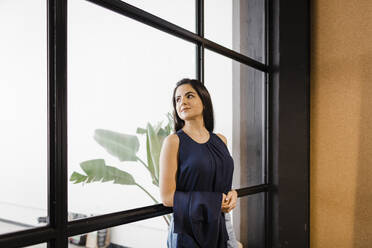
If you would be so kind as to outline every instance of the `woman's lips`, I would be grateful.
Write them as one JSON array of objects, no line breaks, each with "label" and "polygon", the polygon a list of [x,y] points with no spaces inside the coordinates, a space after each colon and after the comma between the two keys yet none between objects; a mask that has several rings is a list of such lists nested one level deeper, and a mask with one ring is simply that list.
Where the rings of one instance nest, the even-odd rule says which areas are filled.
[{"label": "woman's lips", "polygon": [[184,109],[180,112],[183,112],[190,109],[191,108],[187,108],[185,109]]}]

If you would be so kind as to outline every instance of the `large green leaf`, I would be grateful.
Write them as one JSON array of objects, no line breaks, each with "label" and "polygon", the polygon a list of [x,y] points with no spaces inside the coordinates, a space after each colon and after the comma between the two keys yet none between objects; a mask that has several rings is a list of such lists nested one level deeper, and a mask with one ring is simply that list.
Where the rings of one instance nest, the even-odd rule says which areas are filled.
[{"label": "large green leaf", "polygon": [[113,181],[114,184],[131,185],[137,185],[132,175],[124,171],[118,169],[114,167],[106,165],[104,159],[93,159],[95,160],[90,160],[80,163],[81,167],[86,174],[87,175],[83,175],[79,173],[75,172],[70,176],[70,181],[74,181],[75,185],[77,183],[84,182],[88,183],[96,181],[106,182],[109,181]]},{"label": "large green leaf", "polygon": [[100,129],[96,129],[95,132],[94,139],[110,154],[116,157],[121,161],[137,161],[136,153],[138,152],[139,148],[139,141],[136,135],[132,135],[124,134],[107,130]]},{"label": "large green leaf", "polygon": [[[159,162],[156,162],[159,160],[161,147],[164,140],[170,133],[172,128],[171,129],[171,124],[172,118],[170,116],[169,112],[167,116],[168,118],[168,124],[163,129],[161,126],[163,122],[164,121],[158,122],[158,124],[153,128],[150,123],[147,125],[147,129],[141,129],[141,133],[145,130],[147,130],[146,140],[147,160],[148,165],[149,169],[151,172],[152,179],[152,183],[157,186],[159,186],[158,177],[159,179]],[[158,151],[159,151],[158,155],[154,154],[153,155],[154,147],[154,139],[155,140],[155,144],[159,143],[158,147],[159,147]],[[155,156],[159,156],[157,160]],[[153,134],[153,136],[151,139],[151,134]],[[157,149],[155,149],[155,152],[157,152]],[[156,137],[157,136],[156,140],[154,137]]]},{"label": "large green leaf", "polygon": [[151,158],[154,168],[155,176],[158,181],[159,179],[159,161],[161,146],[159,139],[157,134],[156,134],[154,129],[150,123],[148,123],[147,126],[149,142],[149,148],[147,152],[151,154]]},{"label": "large green leaf", "polygon": [[136,133],[139,134],[146,134],[147,132],[147,130],[143,128],[138,127],[136,130]]},{"label": "large green leaf", "polygon": [[[168,123],[163,129],[161,126],[162,122],[158,122],[154,127],[148,123],[146,128],[137,127],[136,134],[146,134],[146,143],[148,166],[136,155],[139,149],[139,141],[136,136],[119,133],[107,130],[99,129],[95,130],[95,134],[94,138],[99,144],[105,148],[108,153],[116,157],[121,161],[137,161],[143,164],[150,173],[151,175],[153,184],[159,187],[159,160],[161,147],[164,139],[174,130],[173,125],[173,114],[167,113]],[[114,181],[115,184],[130,185],[135,185],[142,189],[155,203],[159,202],[142,186],[136,183],[132,175],[126,172],[111,166],[106,165],[104,159],[96,159],[83,162],[80,165],[86,175],[81,174],[77,172],[73,172],[69,180],[75,183],[88,183],[96,181],[106,182],[109,181]],[[168,214],[168,219],[171,219]]]},{"label": "large green leaf", "polygon": [[86,181],[87,177],[87,176],[81,174],[76,172],[73,172],[70,178],[70,181],[74,182],[75,184],[80,183]]},{"label": "large green leaf", "polygon": [[150,172],[152,179],[152,183],[157,186],[158,186],[158,181],[155,174],[154,164],[152,158],[150,148],[149,140],[149,136],[150,135],[146,134],[146,151],[148,168]]},{"label": "large green leaf", "polygon": [[167,126],[164,128],[166,131],[167,135],[169,135],[174,129],[173,116],[172,114],[168,112],[167,114],[168,122]]},{"label": "large green leaf", "polygon": [[162,145],[164,140],[172,131],[172,120],[171,115],[169,112],[167,116],[168,118],[168,123],[164,128],[160,128],[158,132],[157,133],[159,140],[159,141],[162,147]]},{"label": "large green leaf", "polygon": [[166,129],[167,128],[160,128],[160,130],[158,132],[158,136],[163,139],[168,135],[168,133]]}]

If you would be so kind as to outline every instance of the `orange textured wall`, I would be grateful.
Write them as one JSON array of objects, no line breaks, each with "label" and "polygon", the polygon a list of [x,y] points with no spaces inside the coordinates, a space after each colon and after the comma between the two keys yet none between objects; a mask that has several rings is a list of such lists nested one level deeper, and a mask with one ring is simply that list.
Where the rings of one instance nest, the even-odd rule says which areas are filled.
[{"label": "orange textured wall", "polygon": [[311,248],[331,248],[372,247],[372,0],[313,0],[311,10],[311,36],[311,142],[311,169],[310,173],[311,181],[310,189],[311,193],[310,213],[311,235]]}]

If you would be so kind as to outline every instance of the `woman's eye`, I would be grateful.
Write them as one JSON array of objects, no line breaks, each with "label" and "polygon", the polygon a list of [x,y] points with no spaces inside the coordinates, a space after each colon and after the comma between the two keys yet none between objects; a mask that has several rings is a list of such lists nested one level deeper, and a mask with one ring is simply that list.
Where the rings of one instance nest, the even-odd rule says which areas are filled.
[{"label": "woman's eye", "polygon": [[[188,95],[187,97],[189,98],[190,97],[195,97],[192,95]],[[180,98],[178,98],[177,97],[176,102],[179,102]]]}]

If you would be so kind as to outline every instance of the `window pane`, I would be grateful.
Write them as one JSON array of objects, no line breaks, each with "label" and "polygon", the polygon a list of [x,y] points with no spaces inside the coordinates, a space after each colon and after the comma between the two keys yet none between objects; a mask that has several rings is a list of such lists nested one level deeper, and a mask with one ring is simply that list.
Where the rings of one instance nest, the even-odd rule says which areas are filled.
[{"label": "window pane", "polygon": [[192,32],[195,32],[195,1],[175,0],[155,0],[157,1],[149,0],[126,0],[122,1],[141,9],[174,24],[179,26]]},{"label": "window pane", "polygon": [[233,187],[238,188],[246,187],[264,183],[265,145],[265,121],[265,92],[264,73],[237,62],[206,49],[205,54],[205,84],[210,92],[214,106],[215,118],[215,133],[221,133],[227,138],[228,148],[234,160],[234,172]]},{"label": "window pane", "polygon": [[0,234],[31,228],[46,224],[38,222],[38,218],[47,216],[47,85],[46,6],[46,1],[29,1],[24,0],[18,1],[5,0],[0,2],[0,30],[1,34],[0,45],[0,120],[1,124],[0,135],[0,145],[1,151],[0,162],[2,169],[0,176],[1,185],[0,190]]},{"label": "window pane", "polygon": [[205,37],[228,48],[254,59],[264,63],[265,59],[265,0],[254,0],[244,1],[236,0],[232,1],[218,0],[205,0]]},{"label": "window pane", "polygon": [[238,200],[236,208],[232,210],[233,221],[233,225],[237,240],[242,243],[243,247],[265,247],[265,234],[266,236],[265,227],[265,192],[256,194],[245,196],[238,198]]},{"label": "window pane", "polygon": [[[160,197],[158,185],[158,164],[160,145],[165,135],[169,134],[167,114],[172,111],[172,95],[176,82],[185,77],[195,78],[195,44],[186,42],[98,6],[85,1],[69,1],[68,34],[69,39],[68,56],[68,173],[70,180],[68,193],[70,214],[78,218],[125,210],[160,203]],[[84,185],[83,183],[91,180],[86,175],[96,176],[95,181]],[[146,136],[152,142],[147,148]],[[80,183],[73,184],[81,179]]]},{"label": "window pane", "polygon": [[167,247],[168,224],[170,221],[170,215],[166,215],[160,217],[152,218],[123,225],[117,226],[102,230],[96,231],[86,234],[79,235],[69,238],[69,248],[76,247],[71,244],[78,244],[87,246],[91,243],[98,243],[98,247],[104,247],[105,244],[110,244],[115,247],[152,247],[156,248]]}]

